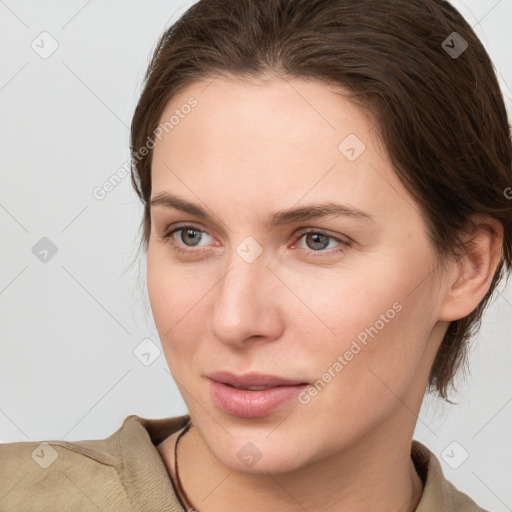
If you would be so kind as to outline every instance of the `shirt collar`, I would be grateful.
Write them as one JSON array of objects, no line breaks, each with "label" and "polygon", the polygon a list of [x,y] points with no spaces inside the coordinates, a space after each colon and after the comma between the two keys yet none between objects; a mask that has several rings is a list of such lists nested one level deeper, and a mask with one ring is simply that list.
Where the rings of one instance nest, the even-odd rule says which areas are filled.
[{"label": "shirt collar", "polygon": [[[186,425],[191,417],[187,414],[176,417],[153,419],[132,415],[125,419],[121,428],[111,437],[113,442],[118,442],[123,462],[123,480],[127,493],[140,510],[158,509],[173,512],[183,512],[183,508],[177,499],[175,490],[164,463],[156,447],[163,440]],[[417,440],[412,440],[411,457],[424,486],[422,497],[415,512],[429,512],[433,510],[447,512],[486,512],[480,508],[465,494],[457,490],[445,477],[439,461],[429,449]]]}]

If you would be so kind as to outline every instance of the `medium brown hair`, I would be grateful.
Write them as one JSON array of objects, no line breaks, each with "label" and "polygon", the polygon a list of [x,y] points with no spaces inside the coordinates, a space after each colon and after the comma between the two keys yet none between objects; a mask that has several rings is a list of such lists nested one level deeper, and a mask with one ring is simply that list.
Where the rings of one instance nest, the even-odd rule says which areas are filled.
[{"label": "medium brown hair", "polygon": [[[435,391],[448,402],[447,391],[463,362],[467,366],[467,341],[479,330],[482,314],[501,278],[512,267],[512,201],[506,192],[512,185],[512,154],[510,130],[503,98],[490,57],[469,24],[448,2],[433,0],[200,0],[185,12],[159,39],[145,75],[142,93],[134,113],[131,128],[132,183],[144,206],[142,243],[147,251],[151,221],[150,212],[152,147],[148,142],[154,134],[166,105],[177,94],[193,83],[223,74],[248,79],[263,79],[270,74],[282,77],[312,79],[347,90],[374,114],[384,146],[397,175],[417,202],[423,215],[430,240],[441,265],[446,257],[464,249],[461,239],[473,214],[488,214],[503,223],[504,235],[500,261],[487,294],[472,314],[450,323],[429,375],[428,391]],[[463,49],[467,42],[467,48],[459,55],[449,54],[449,48]]]}]

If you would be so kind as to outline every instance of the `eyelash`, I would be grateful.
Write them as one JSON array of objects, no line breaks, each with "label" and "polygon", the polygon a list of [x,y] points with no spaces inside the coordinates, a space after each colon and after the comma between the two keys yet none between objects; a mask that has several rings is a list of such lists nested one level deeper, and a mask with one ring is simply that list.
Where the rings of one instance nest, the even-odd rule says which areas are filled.
[{"label": "eyelash", "polygon": [[[350,242],[337,238],[327,232],[311,228],[305,229],[300,232],[296,241],[298,241],[307,234],[319,234],[327,237],[341,244],[341,247],[329,250],[319,250],[317,251],[302,249],[309,253],[313,257],[318,257],[330,255],[343,252],[349,247],[351,246]],[[164,243],[171,244],[174,250],[180,253],[189,255],[194,252],[200,252],[193,249],[185,249],[178,243],[174,239],[172,235],[177,232],[189,229],[201,233],[209,234],[207,232],[192,225],[181,225],[165,232],[160,238]]]}]

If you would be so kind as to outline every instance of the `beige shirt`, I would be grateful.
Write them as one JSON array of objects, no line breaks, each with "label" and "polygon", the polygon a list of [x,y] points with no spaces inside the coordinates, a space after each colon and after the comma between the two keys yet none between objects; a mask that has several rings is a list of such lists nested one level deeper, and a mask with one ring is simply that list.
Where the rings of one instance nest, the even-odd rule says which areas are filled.
[{"label": "beige shirt", "polygon": [[[129,415],[118,430],[105,439],[77,441],[21,442],[0,444],[0,512],[47,512],[66,511],[81,512],[96,511],[107,512],[120,511],[124,512],[155,511],[184,512],[157,446],[162,441],[182,428],[189,421],[189,415],[169,418],[150,419]],[[411,454],[419,475],[424,483],[424,491],[416,512],[487,512],[446,480],[439,462],[429,449],[413,439]]]}]

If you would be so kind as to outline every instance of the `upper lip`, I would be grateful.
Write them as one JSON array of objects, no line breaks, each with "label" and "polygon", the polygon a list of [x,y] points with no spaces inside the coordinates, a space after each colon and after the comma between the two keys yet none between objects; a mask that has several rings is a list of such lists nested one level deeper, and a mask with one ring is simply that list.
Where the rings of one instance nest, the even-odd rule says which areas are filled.
[{"label": "upper lip", "polygon": [[306,382],[298,380],[285,378],[279,376],[255,373],[247,373],[242,375],[238,375],[225,371],[221,371],[219,372],[215,372],[205,375],[209,378],[220,383],[227,384],[240,388],[257,386],[276,387],[276,386],[291,385],[307,384]]}]

